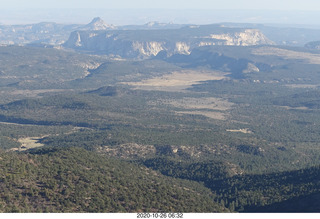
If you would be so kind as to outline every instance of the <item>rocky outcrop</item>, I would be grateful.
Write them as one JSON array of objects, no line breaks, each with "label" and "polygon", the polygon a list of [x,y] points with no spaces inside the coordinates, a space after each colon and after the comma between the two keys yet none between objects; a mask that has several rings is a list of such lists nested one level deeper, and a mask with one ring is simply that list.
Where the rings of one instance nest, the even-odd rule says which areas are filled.
[{"label": "rocky outcrop", "polygon": [[110,30],[116,29],[116,27],[105,22],[100,18],[95,18],[88,24],[83,25],[79,24],[59,24],[51,22],[42,22],[37,24],[17,25],[0,25],[0,45],[4,45],[17,44],[21,45],[30,44],[35,45],[37,44],[45,46],[46,45],[58,46],[66,41],[70,35],[71,32],[79,30],[87,31]]},{"label": "rocky outcrop", "polygon": [[112,29],[116,29],[116,27],[112,25],[108,24],[99,17],[97,17],[93,19],[90,23],[80,29],[83,30],[103,30]]},{"label": "rocky outcrop", "polygon": [[178,29],[154,30],[117,30],[95,31],[76,31],[71,34],[68,41],[64,45],[65,47],[79,50],[83,50],[95,53],[118,56],[125,58],[143,58],[156,56],[161,52],[165,52],[168,57],[175,54],[182,54],[189,55],[194,48],[211,45],[249,46],[256,45],[273,44],[273,42],[266,38],[259,30],[253,29],[225,28],[215,25],[207,25],[205,26],[191,26]]},{"label": "rocky outcrop", "polygon": [[242,32],[238,32],[231,34],[221,34],[215,35],[217,34],[212,34],[210,37],[214,39],[222,40],[223,41],[219,44],[221,45],[225,45],[244,46],[260,45],[265,44],[273,44],[273,42],[268,39],[258,30],[254,29],[247,29]]},{"label": "rocky outcrop", "polygon": [[132,41],[132,46],[130,49],[132,48],[133,50],[133,51],[137,52],[138,55],[149,56],[155,56],[161,51],[165,50],[165,43],[163,42],[157,42],[153,41],[149,42],[144,42],[134,41],[133,43]]},{"label": "rocky outcrop", "polygon": [[183,54],[189,55],[191,53],[190,49],[191,50],[190,44],[189,46],[186,42],[176,42],[176,44],[174,48],[174,53]]},{"label": "rocky outcrop", "polygon": [[242,73],[249,73],[260,72],[260,69],[252,63],[248,63],[247,68],[242,71]]}]

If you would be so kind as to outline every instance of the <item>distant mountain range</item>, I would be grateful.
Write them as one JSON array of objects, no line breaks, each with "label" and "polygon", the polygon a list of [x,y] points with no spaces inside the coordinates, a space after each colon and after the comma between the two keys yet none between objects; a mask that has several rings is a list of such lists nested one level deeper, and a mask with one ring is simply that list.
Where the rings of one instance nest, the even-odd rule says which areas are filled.
[{"label": "distant mountain range", "polygon": [[65,42],[68,38],[71,32],[78,30],[100,30],[113,29],[114,27],[113,25],[109,25],[99,18],[94,18],[90,23],[85,25],[73,24],[69,25],[53,23],[54,22],[44,22],[36,24],[24,25],[9,25],[11,26],[4,25],[0,25],[0,44],[4,45],[21,44],[19,45],[32,44],[39,44],[55,46],[60,45]]},{"label": "distant mountain range", "polygon": [[24,25],[0,25],[0,45],[25,45],[41,47],[47,47],[66,48],[89,53],[106,55],[124,58],[143,58],[155,56],[162,52],[166,52],[166,56],[170,56],[174,54],[190,54],[193,49],[203,46],[214,45],[229,45],[242,46],[265,45],[274,45],[303,46],[312,41],[318,41],[320,37],[320,30],[314,29],[277,27],[255,24],[242,24],[230,23],[206,25],[177,24],[169,23],[150,22],[144,25],[138,25],[116,26],[107,23],[97,16],[88,24],[60,24],[49,22],[44,22],[36,24]]},{"label": "distant mountain range", "polygon": [[89,24],[60,24],[52,22],[43,22],[35,24],[19,25],[0,25],[0,45],[22,45],[31,44],[33,45],[38,44],[54,46],[58,46],[62,44],[69,38],[70,34],[74,31],[87,31],[110,30],[115,30],[124,29],[128,30],[149,29],[168,29],[179,28],[186,25],[171,24],[155,22],[150,22],[144,25],[115,26],[107,23],[99,17],[95,17]]},{"label": "distant mountain range", "polygon": [[190,54],[193,49],[198,47],[212,45],[224,45],[247,46],[267,44],[269,45],[274,43],[266,37],[258,30],[254,29],[236,28],[230,28],[219,25],[204,25],[200,26],[194,25],[190,25],[177,29],[168,29],[136,30],[111,30],[89,31],[75,31],[71,33],[70,38],[62,45],[67,48],[108,55],[114,55],[126,58],[141,58],[155,56],[160,52],[165,51],[169,57],[174,54]]}]

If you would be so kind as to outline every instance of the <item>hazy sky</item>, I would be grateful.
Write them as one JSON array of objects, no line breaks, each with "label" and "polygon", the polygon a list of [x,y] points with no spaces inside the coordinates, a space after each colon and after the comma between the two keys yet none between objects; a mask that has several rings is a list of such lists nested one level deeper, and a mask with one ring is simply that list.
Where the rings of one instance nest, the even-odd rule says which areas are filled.
[{"label": "hazy sky", "polygon": [[[89,23],[95,17],[99,16],[107,22],[115,25],[138,24],[144,24],[151,21],[182,23],[207,24],[223,22],[252,23],[306,24],[310,24],[320,26],[320,0],[216,0],[0,0],[0,24],[25,24],[36,23],[45,21],[49,22],[66,23]],[[125,10],[112,10],[114,9],[127,9]],[[205,10],[192,10],[194,9],[207,9]],[[219,10],[221,9],[226,9],[229,11]],[[145,10],[147,9],[157,9],[155,10]],[[250,11],[243,11],[248,9]]]},{"label": "hazy sky", "polygon": [[147,8],[177,9],[264,9],[287,10],[320,10],[320,0],[1,0],[1,9],[16,8],[87,8],[91,8],[119,9],[124,8],[128,9]]}]

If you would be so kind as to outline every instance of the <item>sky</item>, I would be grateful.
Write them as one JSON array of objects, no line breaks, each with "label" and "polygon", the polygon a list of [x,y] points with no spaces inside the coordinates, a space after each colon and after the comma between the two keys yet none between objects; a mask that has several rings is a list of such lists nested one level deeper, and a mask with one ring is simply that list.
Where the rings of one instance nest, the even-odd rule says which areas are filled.
[{"label": "sky", "polygon": [[2,9],[25,8],[23,9],[32,8],[87,8],[91,9],[95,8],[116,9],[123,9],[121,8],[130,9],[158,8],[167,9],[258,9],[281,10],[320,10],[320,0],[243,0],[26,0],[0,0]]},{"label": "sky", "polygon": [[95,17],[100,17],[108,23],[116,25],[139,24],[144,24],[151,21],[157,21],[161,22],[204,24],[224,22],[257,23],[305,24],[320,25],[320,0],[218,0],[0,0],[0,24],[26,24],[43,22],[70,23],[88,23]]}]

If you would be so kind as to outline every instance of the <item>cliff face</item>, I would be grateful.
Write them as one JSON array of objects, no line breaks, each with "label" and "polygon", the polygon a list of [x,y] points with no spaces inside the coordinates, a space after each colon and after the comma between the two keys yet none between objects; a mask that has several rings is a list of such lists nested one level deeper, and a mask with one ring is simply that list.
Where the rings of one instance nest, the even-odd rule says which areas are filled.
[{"label": "cliff face", "polygon": [[110,24],[108,24],[99,17],[94,18],[89,24],[88,24],[81,28],[81,30],[103,30],[112,29],[116,29],[116,27]]},{"label": "cliff face", "polygon": [[155,56],[161,51],[165,50],[165,43],[163,42],[154,42],[156,41],[145,42],[133,41],[132,44],[131,48],[129,48],[129,52],[131,49],[138,55],[151,56]]},{"label": "cliff face", "polygon": [[101,18],[98,17],[93,19],[90,23],[85,25],[77,24],[59,24],[51,22],[42,22],[37,24],[17,25],[0,25],[0,44],[6,45],[17,44],[21,45],[30,44],[41,44],[45,45],[58,46],[65,42],[69,37],[71,32],[79,30],[87,31],[110,30],[116,29],[116,27],[103,21]]},{"label": "cliff face", "polygon": [[63,45],[66,47],[78,50],[82,50],[110,55],[120,56],[124,58],[142,58],[155,56],[160,52],[165,51],[168,56],[175,54],[190,54],[192,49],[203,46],[214,45],[250,46],[253,45],[273,44],[273,42],[266,38],[259,30],[253,29],[235,29],[227,28],[225,29],[217,26],[216,31],[212,26],[198,28],[192,27],[173,30],[118,30],[96,31],[76,31],[71,34],[68,41]]},{"label": "cliff face", "polygon": [[223,40],[223,42],[221,42],[221,45],[225,45],[244,46],[260,45],[265,44],[272,44],[272,42],[263,35],[259,30],[253,29],[247,29],[242,32],[237,32],[233,34],[222,34],[218,35],[212,34],[211,37],[215,39]]}]

